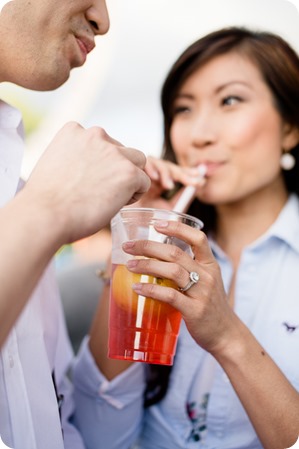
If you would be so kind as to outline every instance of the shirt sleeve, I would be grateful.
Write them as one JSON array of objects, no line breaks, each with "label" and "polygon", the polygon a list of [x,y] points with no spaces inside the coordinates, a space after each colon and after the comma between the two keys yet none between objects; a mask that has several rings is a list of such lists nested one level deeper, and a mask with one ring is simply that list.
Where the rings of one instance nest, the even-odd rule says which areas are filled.
[{"label": "shirt sleeve", "polygon": [[89,350],[88,339],[86,336],[73,366],[73,374],[75,409],[74,421],[81,433],[88,449],[128,449],[136,439],[142,426],[143,412],[143,395],[146,384],[145,379],[145,372],[143,364],[139,363],[132,365],[125,371],[111,381],[107,380],[99,370]]}]

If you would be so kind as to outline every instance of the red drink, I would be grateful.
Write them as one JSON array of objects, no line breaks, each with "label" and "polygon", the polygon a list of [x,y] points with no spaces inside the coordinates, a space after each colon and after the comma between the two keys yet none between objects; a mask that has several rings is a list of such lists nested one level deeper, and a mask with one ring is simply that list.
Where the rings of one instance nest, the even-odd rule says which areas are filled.
[{"label": "red drink", "polygon": [[125,265],[119,265],[113,264],[110,304],[109,333],[109,357],[113,358],[159,364],[172,365],[176,347],[178,334],[181,320],[181,314],[171,306],[161,301],[151,299],[137,294],[132,288],[132,283],[142,282],[153,283],[176,288],[176,284],[169,280],[156,278],[152,276],[136,274],[128,271]]}]

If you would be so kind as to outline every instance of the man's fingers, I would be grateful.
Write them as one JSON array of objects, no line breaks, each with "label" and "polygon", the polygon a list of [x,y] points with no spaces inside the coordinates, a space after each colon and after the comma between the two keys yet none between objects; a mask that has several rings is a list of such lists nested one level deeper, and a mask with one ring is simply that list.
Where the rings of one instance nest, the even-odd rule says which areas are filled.
[{"label": "man's fingers", "polygon": [[135,165],[143,170],[145,168],[146,162],[146,157],[144,153],[139,150],[138,150],[131,148],[124,147],[120,147],[119,150],[121,153]]},{"label": "man's fingers", "polygon": [[110,143],[118,149],[120,153],[121,153],[134,164],[139,168],[144,169],[146,162],[146,158],[145,154],[141,151],[133,148],[126,147],[120,142],[113,138],[101,127],[96,126],[88,129],[89,132],[94,133],[95,137],[100,139],[105,140]]}]

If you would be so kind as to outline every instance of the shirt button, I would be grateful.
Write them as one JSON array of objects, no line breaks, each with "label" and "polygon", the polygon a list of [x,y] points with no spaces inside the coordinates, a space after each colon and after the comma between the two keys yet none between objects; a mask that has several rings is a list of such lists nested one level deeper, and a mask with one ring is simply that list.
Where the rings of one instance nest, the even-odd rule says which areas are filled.
[{"label": "shirt button", "polygon": [[10,368],[13,368],[14,366],[14,360],[12,356],[10,354],[9,359],[9,364]]}]

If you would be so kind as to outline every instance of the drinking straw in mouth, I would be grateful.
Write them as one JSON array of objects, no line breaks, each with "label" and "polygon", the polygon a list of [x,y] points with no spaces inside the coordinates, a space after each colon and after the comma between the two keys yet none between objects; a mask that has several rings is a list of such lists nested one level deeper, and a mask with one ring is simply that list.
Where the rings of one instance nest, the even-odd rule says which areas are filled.
[{"label": "drinking straw in mouth", "polygon": [[[182,193],[177,202],[173,208],[174,211],[182,213],[190,202],[194,198],[196,190],[196,186],[188,186],[184,188]],[[205,164],[201,164],[197,167],[198,169],[199,179],[203,179],[205,176],[207,172],[207,167]]]}]

